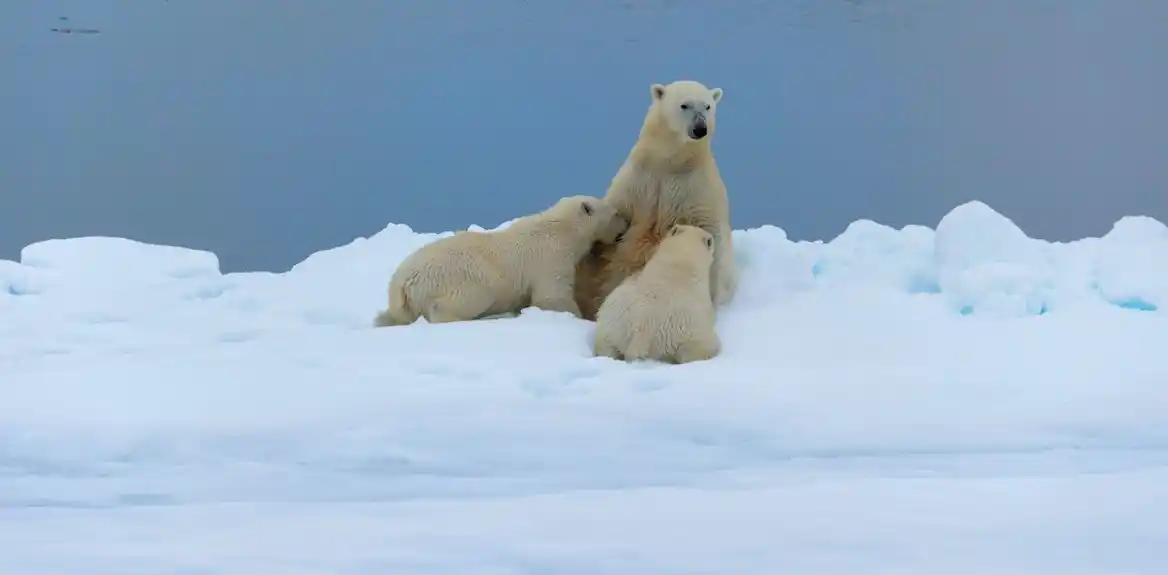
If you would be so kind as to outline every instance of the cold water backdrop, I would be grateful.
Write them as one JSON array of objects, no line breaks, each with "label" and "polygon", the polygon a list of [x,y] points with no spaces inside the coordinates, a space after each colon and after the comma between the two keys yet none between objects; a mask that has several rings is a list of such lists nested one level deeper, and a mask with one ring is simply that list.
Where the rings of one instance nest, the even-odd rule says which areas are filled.
[{"label": "cold water backdrop", "polygon": [[[225,270],[284,270],[310,253],[377,232],[390,221],[430,232],[492,224],[544,207],[562,194],[602,193],[637,134],[652,83],[690,77],[725,90],[715,148],[730,191],[735,228],[776,224],[798,239],[829,239],[858,217],[891,225],[930,224],[962,201],[980,198],[1038,236],[1055,240],[1103,233],[1122,214],[1148,214],[1168,221],[1168,3],[1156,0],[574,0],[570,1],[478,0],[7,0],[0,9],[0,258],[15,258],[26,243],[53,237],[111,235],[214,250]],[[65,35],[50,28],[92,31]]]}]

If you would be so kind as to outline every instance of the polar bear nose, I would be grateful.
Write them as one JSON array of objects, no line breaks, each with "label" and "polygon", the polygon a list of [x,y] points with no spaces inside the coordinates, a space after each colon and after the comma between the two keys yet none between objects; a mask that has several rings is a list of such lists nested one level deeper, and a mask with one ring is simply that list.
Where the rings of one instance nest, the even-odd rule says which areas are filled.
[{"label": "polar bear nose", "polygon": [[708,134],[706,122],[699,120],[691,127],[690,134],[691,138],[695,140],[699,140],[705,137]]}]

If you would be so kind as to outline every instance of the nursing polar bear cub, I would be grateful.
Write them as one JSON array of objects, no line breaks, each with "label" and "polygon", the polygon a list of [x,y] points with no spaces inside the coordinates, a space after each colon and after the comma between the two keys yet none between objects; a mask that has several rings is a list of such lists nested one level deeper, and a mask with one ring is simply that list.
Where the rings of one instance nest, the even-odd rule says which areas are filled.
[{"label": "nursing polar bear cub", "polygon": [[676,225],[660,243],[643,269],[635,273],[614,289],[599,309],[593,347],[594,355],[626,360],[656,360],[680,364],[711,359],[720,353],[721,343],[715,329],[715,309],[709,295],[710,269],[714,261],[715,246],[712,234],[699,228],[686,225]]},{"label": "nursing polar bear cub", "polygon": [[373,322],[376,327],[412,324],[421,315],[430,323],[464,321],[507,313],[515,313],[529,306],[581,315],[573,297],[574,272],[578,261],[597,243],[612,243],[627,229],[627,223],[614,208],[599,198],[588,196],[571,196],[560,200],[548,210],[521,218],[502,230],[480,232],[464,231],[425,245],[406,258],[395,271],[389,284],[389,308],[378,314]]},{"label": "nursing polar bear cub", "polygon": [[603,301],[624,279],[644,266],[663,236],[676,224],[693,225],[711,234],[714,248],[709,297],[717,307],[728,303],[736,292],[738,278],[733,256],[728,197],[711,148],[716,125],[716,108],[724,93],[721,88],[710,89],[695,81],[677,81],[666,86],[655,84],[651,86],[651,103],[637,141],[611,183],[604,199],[631,223],[622,240],[612,245],[598,245],[577,267],[575,299],[585,318],[592,319]]}]

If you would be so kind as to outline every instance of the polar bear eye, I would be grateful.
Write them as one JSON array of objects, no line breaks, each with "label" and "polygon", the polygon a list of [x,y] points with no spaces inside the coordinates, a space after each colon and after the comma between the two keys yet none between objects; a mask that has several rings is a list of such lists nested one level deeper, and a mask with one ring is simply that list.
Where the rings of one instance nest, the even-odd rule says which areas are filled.
[{"label": "polar bear eye", "polygon": [[712,248],[712,238],[708,237],[704,239],[705,244],[708,248]]},{"label": "polar bear eye", "polygon": [[705,110],[707,110],[707,111],[711,109],[711,106],[708,104],[705,105]]},{"label": "polar bear eye", "polygon": [[585,214],[589,216],[593,214],[593,207],[588,203],[586,202],[582,204],[582,209]]},{"label": "polar bear eye", "polygon": [[687,103],[683,104],[681,104],[680,108],[683,110],[688,110],[689,108],[689,104]]}]

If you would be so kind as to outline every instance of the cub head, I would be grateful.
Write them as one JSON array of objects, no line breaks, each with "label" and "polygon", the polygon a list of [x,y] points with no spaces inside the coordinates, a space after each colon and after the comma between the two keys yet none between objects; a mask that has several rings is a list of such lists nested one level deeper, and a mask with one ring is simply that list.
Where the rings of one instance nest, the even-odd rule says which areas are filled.
[{"label": "cub head", "polygon": [[585,230],[592,240],[608,244],[615,243],[621,235],[629,228],[629,221],[619,214],[614,206],[598,197],[583,195],[565,197],[557,203],[554,209],[560,217],[574,221],[579,223],[580,229]]},{"label": "cub head", "polygon": [[651,85],[652,108],[669,129],[685,141],[699,141],[713,136],[715,130],[717,105],[723,94],[723,90],[719,88],[710,89],[697,81],[681,80],[666,85],[656,84]]},{"label": "cub head", "polygon": [[712,259],[714,250],[713,236],[708,232],[696,226],[684,225],[678,224],[673,226],[662,243],[668,243],[678,246],[684,246],[689,249],[695,249]]}]

